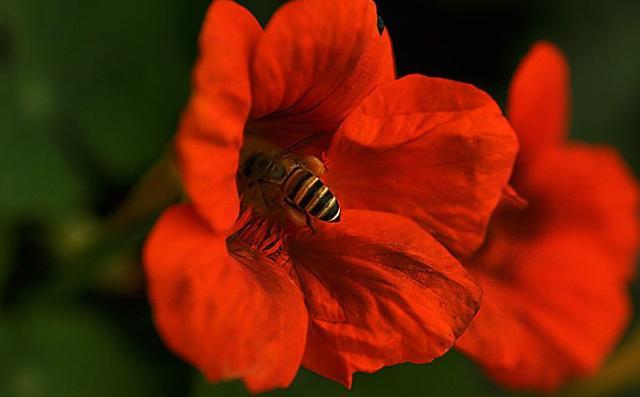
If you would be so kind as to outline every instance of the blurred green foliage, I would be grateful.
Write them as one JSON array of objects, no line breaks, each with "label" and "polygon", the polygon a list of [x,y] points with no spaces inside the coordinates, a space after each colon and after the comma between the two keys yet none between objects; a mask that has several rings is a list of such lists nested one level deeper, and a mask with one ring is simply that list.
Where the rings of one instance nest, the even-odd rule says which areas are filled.
[{"label": "blurred green foliage", "polygon": [[[173,134],[189,91],[190,68],[196,54],[196,38],[208,0],[95,0],[4,0],[0,5],[0,269],[0,397],[70,396],[247,396],[239,382],[211,386],[163,347],[152,325],[138,261],[138,251],[149,224],[135,225],[110,234],[103,219],[115,210],[138,179],[162,153]],[[572,65],[574,93],[574,138],[609,143],[619,148],[639,175],[640,169],[640,2],[633,0],[611,2],[570,0],[566,1],[514,2],[503,0],[435,0],[427,3],[431,10],[460,18],[440,26],[442,37],[457,37],[445,52],[433,53],[434,63],[413,71],[412,56],[429,50],[427,38],[417,36],[397,42],[399,70],[438,74],[475,83],[502,99],[515,64],[535,39],[549,38],[565,49]],[[454,352],[428,366],[400,365],[372,375],[357,374],[351,396],[512,396],[492,385],[471,362]],[[341,387],[303,369],[290,390],[271,393],[276,396],[348,395]],[[464,41],[482,32],[484,22],[502,23],[509,36],[500,35],[484,44],[498,55],[492,59],[465,59]],[[381,10],[390,10],[387,22],[392,35],[420,28],[390,24],[402,20],[390,11],[414,12],[415,4],[381,0]],[[281,0],[246,1],[263,24]],[[479,32],[464,26],[464,21],[479,21]],[[446,60],[468,63],[449,69]],[[636,395],[640,388],[621,395]]]},{"label": "blurred green foliage", "polygon": [[97,314],[72,305],[38,304],[35,308],[24,309],[14,315],[2,318],[4,325],[2,329],[2,371],[0,375],[3,396],[77,396],[156,395],[162,392],[162,383],[154,381],[154,367],[143,356],[144,352],[139,349],[109,322]]}]

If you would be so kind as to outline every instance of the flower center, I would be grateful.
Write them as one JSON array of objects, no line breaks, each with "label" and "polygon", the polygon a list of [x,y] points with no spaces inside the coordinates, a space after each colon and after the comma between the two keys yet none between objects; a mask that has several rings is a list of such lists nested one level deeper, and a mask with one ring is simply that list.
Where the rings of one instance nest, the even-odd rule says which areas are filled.
[{"label": "flower center", "polygon": [[236,223],[234,230],[228,238],[226,243],[231,247],[236,247],[230,251],[241,251],[243,247],[252,251],[261,253],[274,259],[280,255],[286,235],[284,225],[271,218],[256,216],[252,210],[249,208],[242,212]]},{"label": "flower center", "polygon": [[245,249],[262,254],[274,259],[282,254],[282,248],[286,234],[286,217],[281,206],[282,198],[278,182],[286,176],[284,170],[279,168],[272,160],[274,153],[278,153],[280,149],[276,146],[265,140],[247,134],[240,155],[240,163],[236,176],[238,192],[241,200],[241,214],[237,221],[234,229],[227,241],[229,245],[234,247],[234,251]]}]

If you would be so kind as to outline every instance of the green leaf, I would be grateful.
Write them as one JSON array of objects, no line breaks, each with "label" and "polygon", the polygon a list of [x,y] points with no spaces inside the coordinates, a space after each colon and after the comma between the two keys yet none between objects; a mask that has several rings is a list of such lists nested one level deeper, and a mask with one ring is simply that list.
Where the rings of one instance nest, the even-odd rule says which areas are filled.
[{"label": "green leaf", "polygon": [[34,0],[14,0],[1,6],[3,46],[9,49],[0,54],[0,93],[3,100],[0,117],[3,121],[0,136],[0,212],[15,216],[60,213],[86,201],[87,196],[106,185],[125,186],[133,182],[160,153],[174,132],[189,89],[190,69],[194,58],[200,11],[194,5],[178,0],[162,1],[144,0],[133,2],[123,0],[88,2],[77,0],[49,2]]},{"label": "green leaf", "polygon": [[0,88],[1,96],[10,98],[0,108],[0,117],[2,124],[0,135],[0,217],[10,218],[28,214],[33,217],[52,214],[68,209],[72,204],[80,201],[84,197],[82,182],[74,172],[61,154],[48,131],[48,123],[50,108],[50,86],[37,73],[24,70],[0,75]]},{"label": "green leaf", "polygon": [[10,397],[68,397],[157,396],[162,395],[162,383],[155,380],[149,363],[145,362],[140,350],[118,329],[94,312],[75,307],[47,304],[36,308],[0,318],[0,395]]}]

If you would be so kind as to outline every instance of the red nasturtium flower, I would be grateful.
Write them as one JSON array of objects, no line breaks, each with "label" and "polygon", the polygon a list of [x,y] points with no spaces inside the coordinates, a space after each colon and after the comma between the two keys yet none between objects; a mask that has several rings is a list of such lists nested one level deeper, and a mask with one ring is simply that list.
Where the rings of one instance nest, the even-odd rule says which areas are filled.
[{"label": "red nasturtium flower", "polygon": [[520,154],[511,184],[529,204],[523,209],[508,203],[498,207],[492,219],[484,247],[465,264],[477,279],[484,293],[480,311],[456,346],[479,362],[492,378],[509,387],[550,390],[573,378],[590,374],[597,370],[621,336],[629,318],[628,282],[633,273],[640,235],[638,212],[638,185],[618,154],[611,148],[566,141],[569,115],[569,90],[568,67],[562,54],[551,43],[536,44],[516,72],[509,91],[508,116],[520,139]]},{"label": "red nasturtium flower", "polygon": [[[197,367],[211,380],[241,378],[253,392],[289,385],[300,365],[350,387],[354,371],[372,372],[384,366],[402,362],[428,362],[448,351],[478,309],[479,288],[451,253],[468,254],[480,246],[488,220],[511,173],[517,145],[515,135],[495,103],[487,95],[470,85],[415,75],[396,80],[389,36],[377,17],[374,3],[369,0],[300,0],[288,2],[275,13],[264,31],[248,11],[232,1],[214,1],[208,12],[200,38],[200,56],[194,71],[194,88],[176,139],[179,166],[189,202],[171,207],[160,217],[146,244],[144,256],[155,323],[169,348]],[[343,211],[340,223],[315,222],[315,232],[283,220],[279,211],[239,188],[237,177],[247,153],[286,146],[323,131],[325,135],[305,151],[322,157],[329,171],[322,177],[337,197]]]}]

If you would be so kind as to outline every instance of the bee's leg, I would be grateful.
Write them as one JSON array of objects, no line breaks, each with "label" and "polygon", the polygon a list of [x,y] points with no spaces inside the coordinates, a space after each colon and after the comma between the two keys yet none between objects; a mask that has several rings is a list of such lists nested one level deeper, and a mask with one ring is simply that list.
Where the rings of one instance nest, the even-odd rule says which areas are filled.
[{"label": "bee's leg", "polygon": [[311,222],[311,218],[309,214],[305,213],[306,219],[306,224],[310,229],[312,233],[312,234],[316,234],[316,231]]},{"label": "bee's leg", "polygon": [[270,211],[273,210],[274,206],[269,199],[269,198],[262,184],[258,184],[261,196],[261,199],[265,208]]},{"label": "bee's leg", "polygon": [[259,195],[260,199],[265,207],[268,207],[268,204],[266,198],[266,194],[265,192],[262,184],[258,184]]},{"label": "bee's leg", "polygon": [[326,168],[324,164],[321,160],[314,156],[306,156],[300,160],[304,166],[317,176],[323,176],[326,172]]},{"label": "bee's leg", "polygon": [[293,222],[296,226],[303,227],[306,225],[307,221],[305,213],[287,203],[283,208],[284,213],[287,218]]},{"label": "bee's leg", "polygon": [[289,203],[285,202],[287,204],[283,208],[284,213],[286,217],[292,221],[296,226],[301,227],[307,226],[312,232],[313,234],[317,233],[311,222],[311,218],[309,214],[305,213],[297,208],[293,206]]}]

